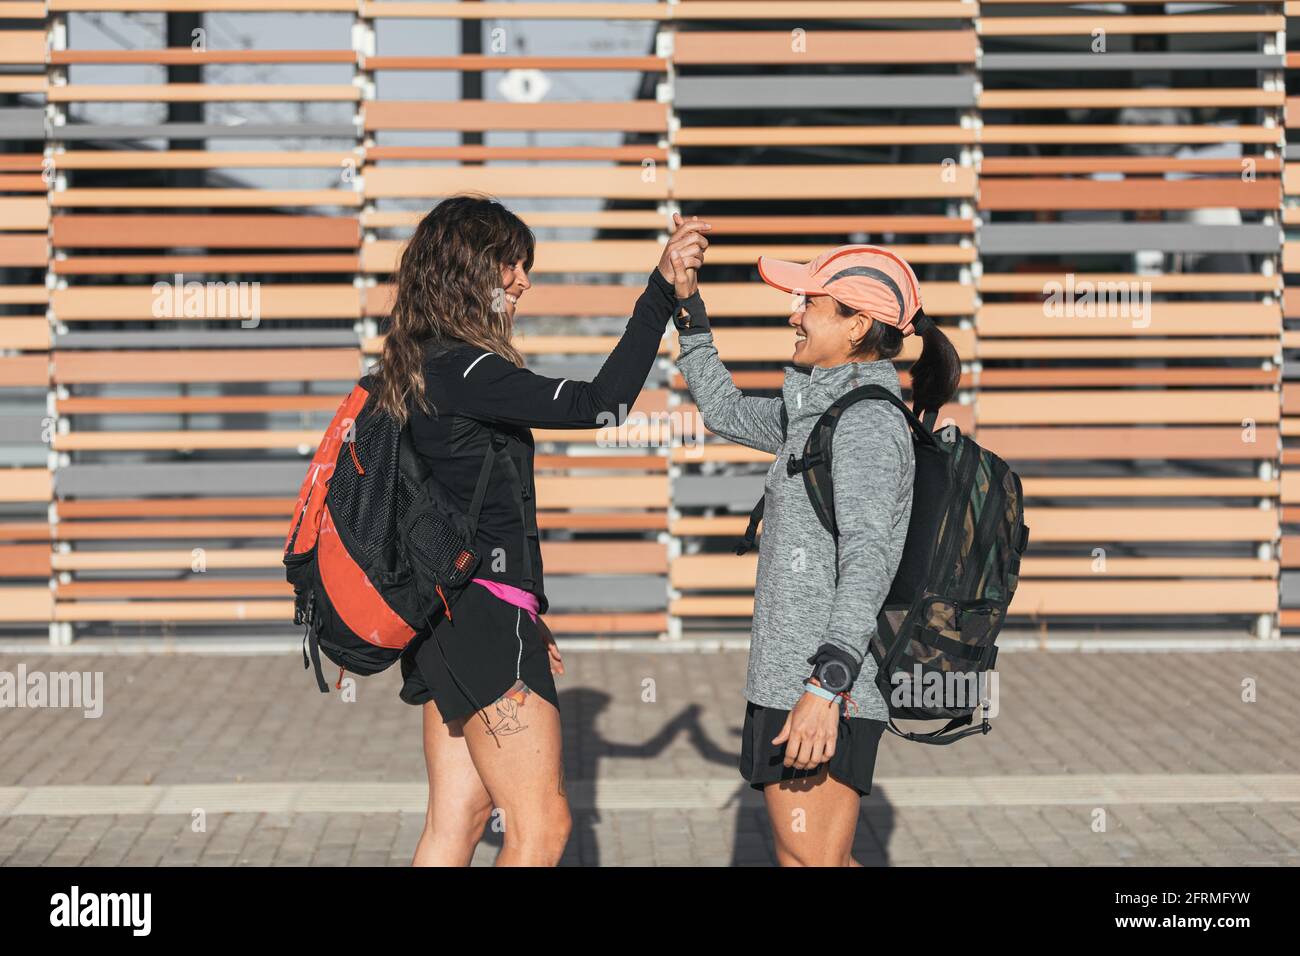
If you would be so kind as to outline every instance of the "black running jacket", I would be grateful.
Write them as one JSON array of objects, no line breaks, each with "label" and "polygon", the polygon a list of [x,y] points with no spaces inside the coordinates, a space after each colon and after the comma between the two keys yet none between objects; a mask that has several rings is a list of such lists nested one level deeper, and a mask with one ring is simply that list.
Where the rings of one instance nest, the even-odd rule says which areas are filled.
[{"label": "black running jacket", "polygon": [[534,442],[529,428],[588,428],[623,423],[646,381],[677,299],[672,285],[655,268],[637,302],[623,334],[592,382],[547,377],[517,366],[501,356],[465,342],[425,345],[425,388],[431,414],[414,407],[409,420],[414,446],[460,509],[468,516],[484,455],[494,431],[508,439],[503,452],[498,454],[482,505],[475,545],[483,559],[475,575],[528,590],[539,598],[540,614],[550,607],[544,591],[534,489]]}]

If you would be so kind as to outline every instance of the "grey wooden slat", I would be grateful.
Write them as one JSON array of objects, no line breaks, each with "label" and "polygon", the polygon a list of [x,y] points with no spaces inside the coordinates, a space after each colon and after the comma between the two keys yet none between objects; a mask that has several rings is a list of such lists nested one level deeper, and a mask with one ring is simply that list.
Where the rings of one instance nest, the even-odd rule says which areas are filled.
[{"label": "grey wooden slat", "polygon": [[548,600],[554,609],[567,612],[594,611],[661,611],[666,607],[667,593],[667,578],[662,576],[639,575],[546,575],[544,585]]},{"label": "grey wooden slat", "polygon": [[1281,231],[1276,225],[1206,225],[1175,223],[1132,223],[1099,222],[1095,223],[995,223],[982,226],[977,239],[982,254],[1126,253],[1152,249],[1168,251],[1203,252],[1276,253],[1281,249]]},{"label": "grey wooden slat", "polygon": [[4,138],[13,139],[44,139],[46,135],[44,112],[40,108],[8,107],[0,109],[0,125]]},{"label": "grey wooden slat", "polygon": [[679,77],[675,82],[675,106],[680,109],[713,108],[850,107],[867,109],[905,107],[963,107],[976,105],[976,97],[973,77],[951,75],[819,75],[811,76]]},{"label": "grey wooden slat", "polygon": [[1283,571],[1280,577],[1280,605],[1287,608],[1300,607],[1300,571]]},{"label": "grey wooden slat", "polygon": [[[0,460],[5,468],[14,467],[20,467],[43,468],[47,467],[49,458],[49,447],[43,444],[21,444],[17,445],[0,446]],[[0,485],[5,481],[4,470],[0,467]]]},{"label": "grey wooden slat", "polygon": [[173,331],[152,331],[146,330],[102,332],[75,331],[55,336],[55,349],[167,349],[211,347],[224,349],[251,348],[320,347],[360,347],[360,338],[352,328],[332,330],[258,328],[252,329]]},{"label": "grey wooden slat", "polygon": [[55,478],[58,497],[110,498],[115,497],[142,497],[164,495],[190,496],[254,496],[295,495],[305,476],[309,462],[304,457],[301,461],[138,464],[117,463],[74,464],[59,469]]},{"label": "grey wooden slat", "polygon": [[676,507],[725,507],[741,511],[749,511],[764,492],[765,473],[748,475],[686,475],[675,480],[673,484],[673,500]]},{"label": "grey wooden slat", "polygon": [[986,53],[980,58],[983,71],[1022,70],[1053,71],[1157,70],[1178,69],[1229,69],[1262,70],[1283,69],[1285,60],[1282,54],[1242,53],[1197,53],[1193,52],[1147,53],[1108,53],[1104,55],[1082,52],[1076,53]]},{"label": "grey wooden slat", "polygon": [[8,445],[23,444],[44,444],[42,436],[42,422],[45,416],[43,409],[40,413],[18,414],[0,414],[0,444]]}]

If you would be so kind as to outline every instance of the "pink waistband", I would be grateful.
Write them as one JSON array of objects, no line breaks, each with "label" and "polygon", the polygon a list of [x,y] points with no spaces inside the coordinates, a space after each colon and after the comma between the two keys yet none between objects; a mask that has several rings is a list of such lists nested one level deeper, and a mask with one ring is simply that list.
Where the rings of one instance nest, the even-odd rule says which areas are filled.
[{"label": "pink waistband", "polygon": [[528,612],[532,621],[537,622],[537,614],[540,604],[536,595],[517,587],[492,580],[483,578],[472,578],[472,582],[480,584],[499,598]]}]

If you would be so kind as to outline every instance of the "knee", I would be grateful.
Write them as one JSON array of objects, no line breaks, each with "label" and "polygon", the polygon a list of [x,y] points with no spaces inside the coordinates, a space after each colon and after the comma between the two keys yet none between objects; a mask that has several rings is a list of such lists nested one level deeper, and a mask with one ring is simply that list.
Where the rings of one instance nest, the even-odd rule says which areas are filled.
[{"label": "knee", "polygon": [[450,812],[443,807],[436,815],[431,806],[426,813],[425,828],[429,833],[463,842],[475,843],[480,839],[494,809],[490,802],[467,804]]},{"label": "knee", "polygon": [[507,811],[505,823],[505,840],[534,865],[552,866],[559,862],[572,830],[572,816],[567,802],[562,798],[541,807],[534,807],[511,814]]}]

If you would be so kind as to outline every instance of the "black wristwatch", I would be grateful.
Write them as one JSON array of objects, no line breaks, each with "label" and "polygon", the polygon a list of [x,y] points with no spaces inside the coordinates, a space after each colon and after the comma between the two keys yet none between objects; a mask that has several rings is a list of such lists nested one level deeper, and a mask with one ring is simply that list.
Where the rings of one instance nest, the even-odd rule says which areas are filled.
[{"label": "black wristwatch", "polygon": [[853,685],[853,676],[849,668],[843,661],[833,658],[826,658],[817,664],[812,675],[819,681],[823,689],[836,694],[840,694],[848,690]]},{"label": "black wristwatch", "polygon": [[815,666],[812,674],[827,691],[838,694],[846,692],[856,681],[861,665],[849,652],[839,646],[829,643],[823,643],[807,662]]}]

